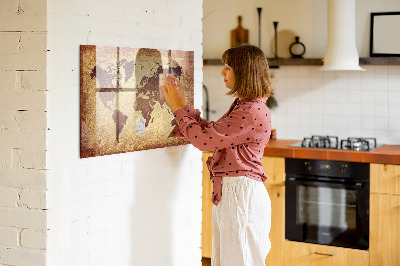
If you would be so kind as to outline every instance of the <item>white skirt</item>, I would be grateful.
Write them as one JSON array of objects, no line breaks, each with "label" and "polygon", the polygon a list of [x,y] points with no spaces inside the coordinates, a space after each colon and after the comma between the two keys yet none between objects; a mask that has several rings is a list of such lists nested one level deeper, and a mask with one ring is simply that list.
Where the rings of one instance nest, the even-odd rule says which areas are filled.
[{"label": "white skirt", "polygon": [[265,265],[265,259],[271,247],[269,235],[271,224],[271,202],[267,191],[263,183],[244,176],[238,177],[222,177],[222,195],[221,200],[217,206],[213,206],[212,219],[213,227],[212,250],[212,266],[261,266]]}]

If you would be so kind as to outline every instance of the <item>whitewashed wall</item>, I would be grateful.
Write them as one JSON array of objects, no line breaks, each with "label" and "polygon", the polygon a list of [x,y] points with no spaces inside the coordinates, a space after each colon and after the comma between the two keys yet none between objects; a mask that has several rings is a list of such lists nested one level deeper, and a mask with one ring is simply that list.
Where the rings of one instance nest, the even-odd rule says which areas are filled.
[{"label": "whitewashed wall", "polygon": [[187,50],[195,51],[195,107],[201,107],[202,61],[202,0],[152,0],[146,1],[114,0],[48,0],[48,65],[47,69],[48,103],[48,190],[49,226],[47,264],[60,266],[83,265],[201,265],[201,191],[202,172],[201,153],[189,145],[84,159],[79,159],[79,48],[81,44]]},{"label": "whitewashed wall", "polygon": [[36,1],[33,6],[30,2],[5,0],[0,2],[0,265],[44,265],[46,258],[46,129],[46,0]]},{"label": "whitewashed wall", "polygon": [[[400,144],[400,66],[380,65],[367,65],[364,72],[341,71],[337,72],[321,72],[318,66],[282,66],[278,69],[272,69],[273,85],[279,107],[272,112],[273,127],[277,129],[277,137],[283,139],[301,139],[315,134],[336,135],[340,138],[355,137],[376,137],[380,144]],[[230,47],[229,31],[237,26],[236,16],[243,15],[243,27],[248,28],[250,32],[250,43],[258,45],[258,20],[257,7],[262,7],[262,48],[267,56],[272,56],[271,43],[273,39],[273,30],[272,21],[279,20],[278,30],[291,30],[301,37],[307,49],[305,57],[323,58],[326,45],[327,13],[327,1],[312,0],[302,1],[287,0],[278,2],[269,0],[249,2],[237,1],[217,1],[205,0],[203,25],[204,43],[204,58],[219,58],[224,50]],[[361,57],[369,57],[369,42],[370,12],[400,11],[400,0],[385,0],[378,2],[371,0],[356,0],[357,47]],[[210,109],[217,112],[210,114],[210,120],[216,120],[227,110],[233,99],[224,95],[226,91],[220,72],[223,65],[219,66],[205,66],[203,70],[204,76],[203,83],[207,86],[210,96]],[[232,9],[225,8],[228,4]],[[215,37],[219,32],[220,38]]]}]

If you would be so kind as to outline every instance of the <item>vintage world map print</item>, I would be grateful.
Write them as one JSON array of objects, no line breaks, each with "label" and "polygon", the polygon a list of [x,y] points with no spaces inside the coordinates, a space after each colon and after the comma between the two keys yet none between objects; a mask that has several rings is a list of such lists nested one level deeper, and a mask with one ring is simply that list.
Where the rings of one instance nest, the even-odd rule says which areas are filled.
[{"label": "vintage world map print", "polygon": [[185,90],[185,97],[188,103],[193,106],[194,96],[194,51],[164,50],[141,48],[115,47],[87,45],[80,45],[80,157],[84,158],[112,154],[187,144],[187,139],[180,137],[171,137],[171,132],[176,124],[174,117],[166,103],[162,92],[159,87],[169,74],[179,79]]}]

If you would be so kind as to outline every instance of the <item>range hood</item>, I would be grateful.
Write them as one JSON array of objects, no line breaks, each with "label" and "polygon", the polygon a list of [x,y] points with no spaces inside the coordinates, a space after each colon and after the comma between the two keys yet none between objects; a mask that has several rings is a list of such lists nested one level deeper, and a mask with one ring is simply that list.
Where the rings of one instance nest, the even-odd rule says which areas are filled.
[{"label": "range hood", "polygon": [[324,57],[323,65],[319,70],[326,71],[334,71],[347,70],[366,71],[359,66],[359,57],[356,46],[356,21],[355,17],[356,13],[356,7],[355,0],[328,0],[328,42]]}]

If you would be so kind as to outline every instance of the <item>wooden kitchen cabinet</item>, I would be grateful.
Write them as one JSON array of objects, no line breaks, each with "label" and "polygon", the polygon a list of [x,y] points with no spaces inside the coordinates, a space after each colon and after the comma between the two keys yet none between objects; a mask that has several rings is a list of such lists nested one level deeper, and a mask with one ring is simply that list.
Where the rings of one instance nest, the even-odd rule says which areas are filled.
[{"label": "wooden kitchen cabinet", "polygon": [[284,244],[285,248],[284,249],[285,254],[284,265],[287,266],[355,266],[364,266],[369,265],[369,255],[368,251],[345,248],[313,244],[290,241],[286,240]]},{"label": "wooden kitchen cabinet", "polygon": [[208,157],[214,154],[210,152],[204,152],[202,156],[203,166],[203,179],[202,184],[203,188],[202,197],[202,228],[201,241],[202,257],[211,258],[212,252],[212,207],[213,205],[211,201],[212,191],[212,183],[210,180],[210,175],[206,163]]},{"label": "wooden kitchen cabinet", "polygon": [[400,165],[382,164],[378,164],[370,163],[370,189],[371,193],[378,193],[396,195],[400,195]]},{"label": "wooden kitchen cabinet", "polygon": [[383,266],[400,265],[400,183],[400,165],[378,164],[370,164],[371,172],[370,176],[371,182],[370,209],[370,266]]},{"label": "wooden kitchen cabinet", "polygon": [[371,266],[385,266],[400,265],[400,196],[396,195],[391,195],[377,194],[373,193],[370,198],[370,254]]},{"label": "wooden kitchen cabinet", "polygon": [[268,178],[265,183],[271,202],[271,230],[269,235],[271,243],[271,249],[266,259],[266,266],[270,266],[283,265],[284,236],[285,234],[285,187],[284,188],[285,180],[285,158],[281,157],[276,157],[264,156],[262,159],[263,168]]},{"label": "wooden kitchen cabinet", "polygon": [[269,236],[271,243],[271,249],[268,254],[266,258],[266,266],[270,266],[283,265],[284,236],[285,234],[285,224],[284,220],[285,214],[284,212],[285,208],[285,204],[284,200],[285,196],[285,187],[283,186],[271,185],[265,184],[271,201],[271,230]]},{"label": "wooden kitchen cabinet", "polygon": [[[263,157],[262,161],[265,173],[269,177],[265,183],[266,187],[271,200],[272,210],[272,216],[270,238],[272,247],[266,259],[266,266],[272,266],[283,265],[284,223],[284,180],[285,182],[284,165],[285,159],[282,157]],[[203,180],[202,211],[202,257],[210,258],[212,254],[212,205],[211,201],[212,189],[212,184],[209,179],[210,179],[209,173],[206,165],[206,161],[209,156],[213,156],[211,152],[205,152],[203,155]]]},{"label": "wooden kitchen cabinet", "polygon": [[264,171],[268,178],[265,182],[265,184],[274,185],[284,185],[285,183],[285,158],[281,157],[264,156],[261,161],[262,162]]}]

